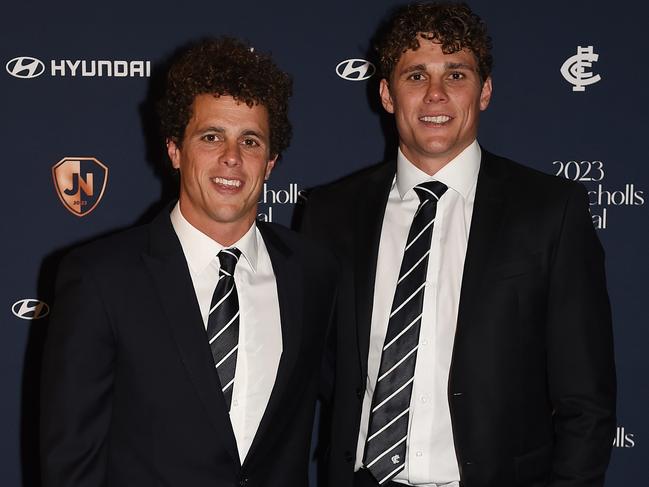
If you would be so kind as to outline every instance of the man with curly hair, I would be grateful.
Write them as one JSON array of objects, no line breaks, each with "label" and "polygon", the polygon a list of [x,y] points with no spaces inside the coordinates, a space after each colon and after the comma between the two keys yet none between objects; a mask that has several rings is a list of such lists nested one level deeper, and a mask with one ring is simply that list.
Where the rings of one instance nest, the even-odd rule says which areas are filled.
[{"label": "man with curly hair", "polygon": [[332,311],[336,281],[336,264],[331,255],[299,235],[277,225],[256,221],[258,197],[281,152],[288,146],[291,131],[287,115],[291,81],[268,56],[233,38],[202,40],[181,53],[168,72],[166,92],[158,107],[171,165],[179,172],[180,199],[166,208],[150,224],[105,238],[71,252],[61,265],[44,361],[42,393],[42,461],[44,486],[171,486],[216,487],[251,485],[269,487],[308,486],[308,454],[323,344]]},{"label": "man with curly hair", "polygon": [[404,486],[447,487],[591,487],[602,486],[615,431],[615,382],[610,311],[604,275],[604,253],[592,226],[585,189],[573,182],[543,174],[485,151],[476,141],[480,112],[488,107],[492,92],[490,41],[484,22],[463,3],[412,4],[397,10],[387,24],[378,46],[381,73],[380,98],[385,110],[394,115],[400,144],[395,158],[312,192],[301,217],[303,231],[328,245],[338,257],[343,271],[336,313],[335,374],[329,466],[330,487]]}]

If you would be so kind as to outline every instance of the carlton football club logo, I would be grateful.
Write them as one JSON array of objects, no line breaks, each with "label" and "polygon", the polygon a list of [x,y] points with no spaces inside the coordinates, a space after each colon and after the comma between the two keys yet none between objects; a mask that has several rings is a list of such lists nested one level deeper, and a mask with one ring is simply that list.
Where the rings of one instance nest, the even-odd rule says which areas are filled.
[{"label": "carlton football club logo", "polygon": [[565,61],[561,68],[561,73],[566,80],[573,85],[573,91],[583,92],[587,86],[598,82],[602,79],[600,75],[596,75],[590,71],[594,62],[598,61],[599,55],[595,53],[593,46],[584,47],[578,46],[576,55],[572,56]]},{"label": "carlton football club logo", "polygon": [[95,158],[87,157],[66,157],[53,166],[52,173],[55,187],[58,195],[65,208],[76,216],[81,217],[86,216],[96,208],[104,194],[108,177],[108,168]]},{"label": "carlton football club logo", "polygon": [[375,66],[369,61],[362,59],[348,59],[339,63],[336,67],[336,72],[340,78],[350,81],[361,81],[369,79],[376,71]]}]

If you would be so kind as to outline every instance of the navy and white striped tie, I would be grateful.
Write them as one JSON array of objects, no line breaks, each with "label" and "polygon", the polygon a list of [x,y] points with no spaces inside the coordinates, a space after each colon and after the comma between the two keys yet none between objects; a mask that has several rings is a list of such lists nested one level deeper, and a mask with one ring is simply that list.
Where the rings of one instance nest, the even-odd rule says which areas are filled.
[{"label": "navy and white striped tie", "polygon": [[363,463],[380,485],[395,477],[405,466],[410,401],[413,385],[426,279],[431,242],[438,201],[447,189],[446,185],[436,180],[419,184],[414,189],[420,199],[420,203],[410,228],[404,252],[382,352],[379,372],[372,400],[368,433]]},{"label": "navy and white striped tie", "polygon": [[211,302],[209,314],[207,332],[214,361],[228,411],[230,407],[234,382],[239,335],[239,307],[237,291],[234,279],[234,270],[242,252],[236,248],[228,248],[220,251],[218,255],[220,262],[219,278]]}]

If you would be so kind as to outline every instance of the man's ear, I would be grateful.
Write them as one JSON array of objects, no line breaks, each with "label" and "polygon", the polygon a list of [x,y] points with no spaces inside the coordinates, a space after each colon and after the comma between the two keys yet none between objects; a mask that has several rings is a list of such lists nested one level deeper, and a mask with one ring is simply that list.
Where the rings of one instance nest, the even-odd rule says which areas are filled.
[{"label": "man's ear", "polygon": [[380,82],[379,91],[381,102],[385,110],[389,113],[393,114],[394,110],[393,101],[391,96],[387,79],[383,78]]},{"label": "man's ear", "polygon": [[168,156],[172,163],[172,166],[176,169],[180,169],[180,148],[174,138],[169,138],[166,140],[167,152]]},{"label": "man's ear", "polygon": [[483,111],[488,107],[492,94],[492,81],[491,77],[487,77],[483,84],[480,96],[480,110]]},{"label": "man's ear", "polygon": [[268,161],[266,167],[264,180],[266,181],[268,180],[273,169],[278,159],[279,155],[280,154],[278,154]]}]

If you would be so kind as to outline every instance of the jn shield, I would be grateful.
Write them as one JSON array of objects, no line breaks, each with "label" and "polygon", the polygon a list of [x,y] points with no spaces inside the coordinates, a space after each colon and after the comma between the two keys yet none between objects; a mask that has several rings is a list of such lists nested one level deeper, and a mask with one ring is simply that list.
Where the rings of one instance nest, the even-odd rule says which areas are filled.
[{"label": "jn shield", "polygon": [[79,217],[85,216],[94,210],[104,195],[108,177],[108,168],[95,158],[83,157],[66,157],[53,166],[52,171],[54,183],[59,198],[67,210]]}]

